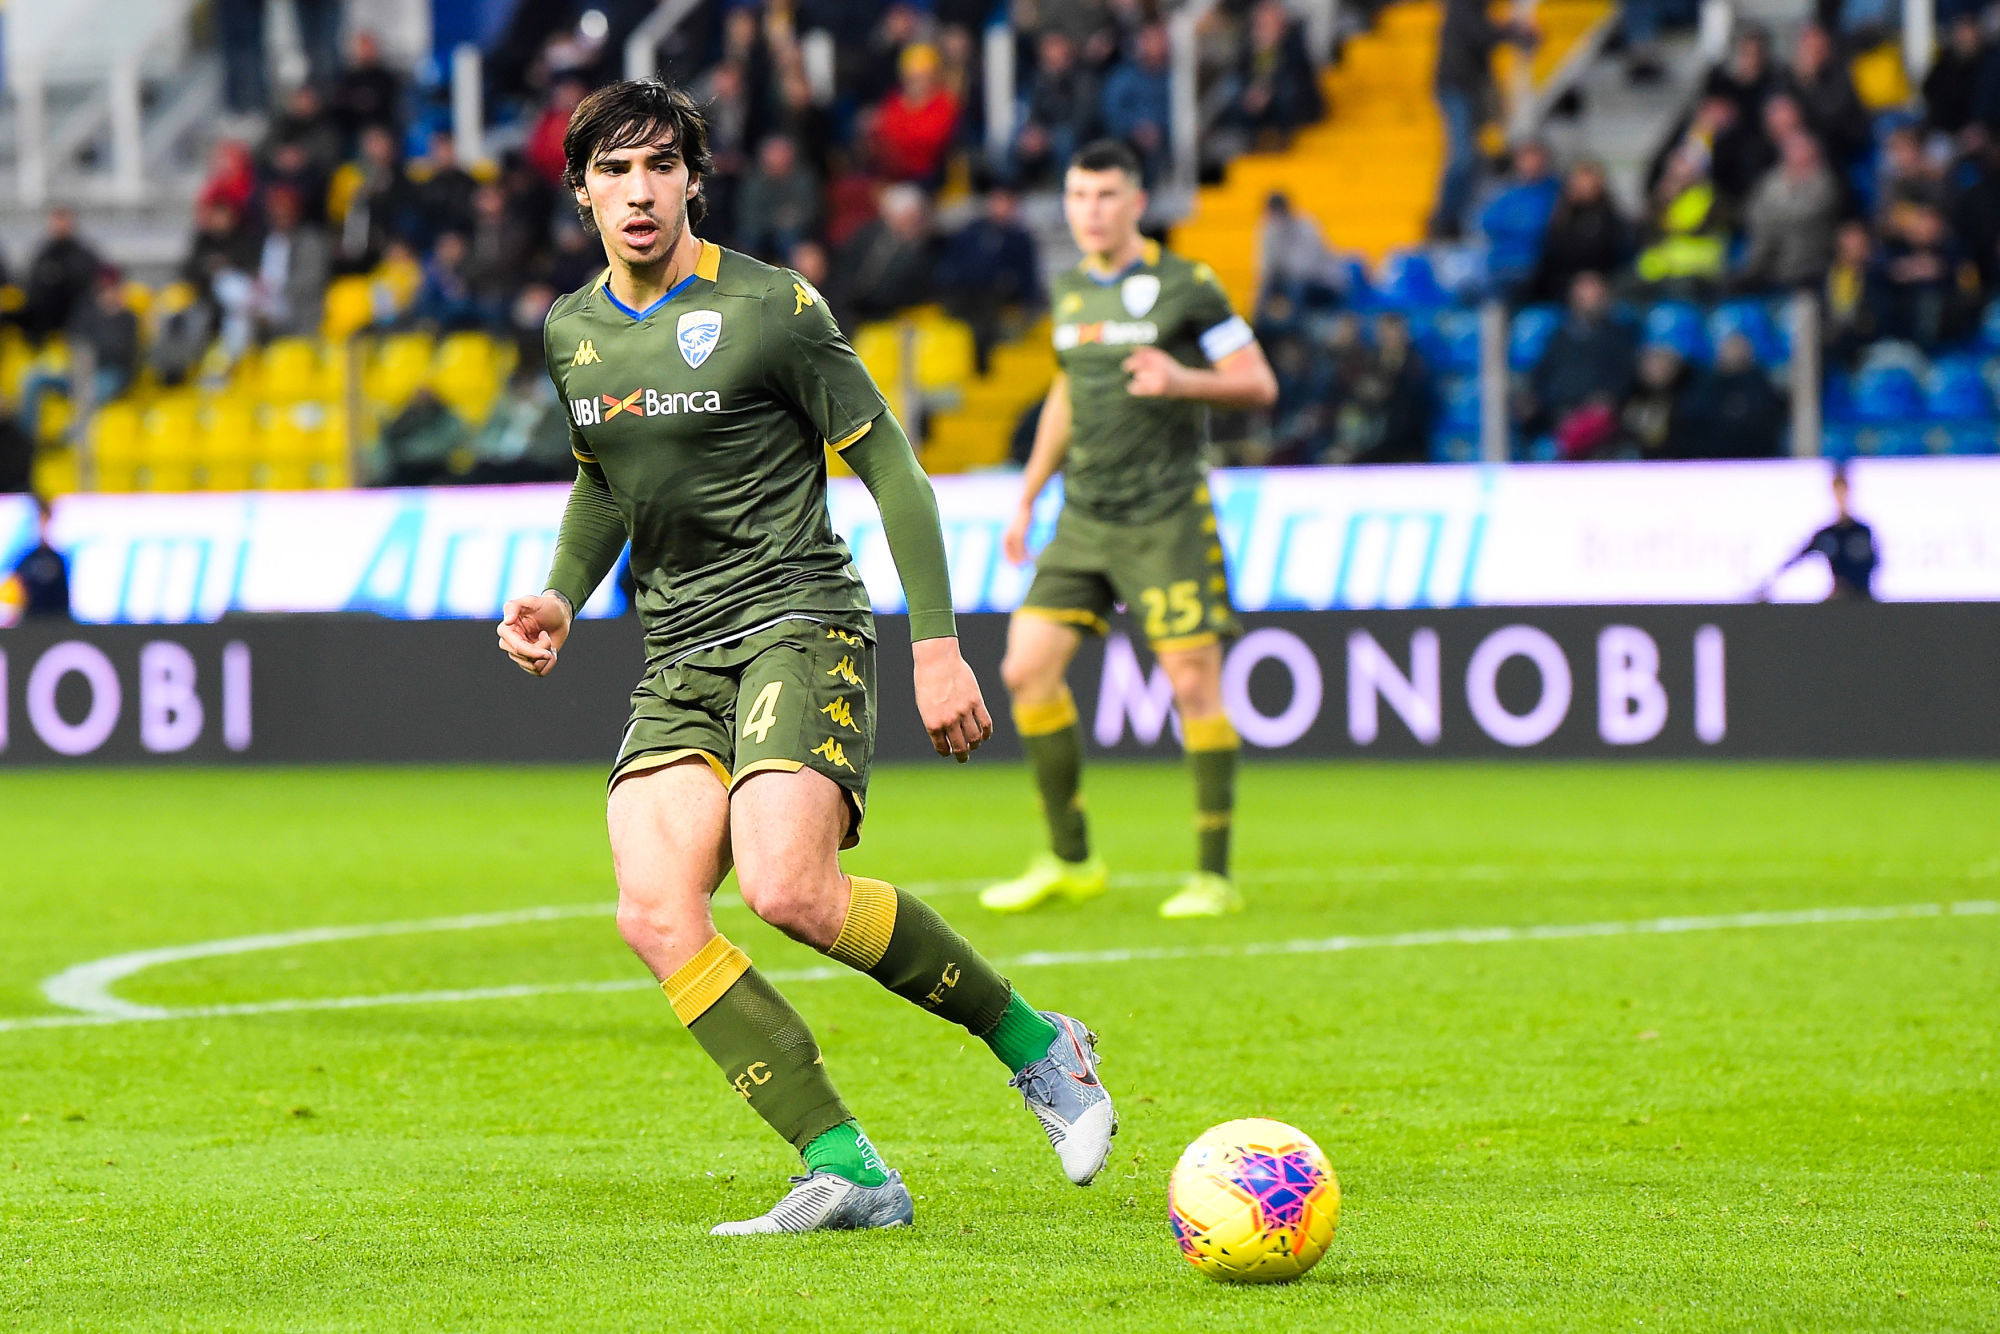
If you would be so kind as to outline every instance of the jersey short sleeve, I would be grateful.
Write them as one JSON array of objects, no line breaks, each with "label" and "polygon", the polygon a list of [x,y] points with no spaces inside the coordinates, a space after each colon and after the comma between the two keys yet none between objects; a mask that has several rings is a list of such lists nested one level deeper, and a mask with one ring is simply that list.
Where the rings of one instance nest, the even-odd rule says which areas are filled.
[{"label": "jersey short sleeve", "polygon": [[1188,319],[1205,357],[1212,365],[1253,343],[1255,335],[1248,323],[1235,313],[1219,280],[1207,264],[1196,263],[1191,266],[1191,291],[1188,303]]},{"label": "jersey short sleeve", "polygon": [[853,443],[888,405],[863,363],[845,338],[817,290],[797,274],[784,269],[763,301],[763,349],[766,371],[776,392],[798,408],[827,443],[837,449]]}]

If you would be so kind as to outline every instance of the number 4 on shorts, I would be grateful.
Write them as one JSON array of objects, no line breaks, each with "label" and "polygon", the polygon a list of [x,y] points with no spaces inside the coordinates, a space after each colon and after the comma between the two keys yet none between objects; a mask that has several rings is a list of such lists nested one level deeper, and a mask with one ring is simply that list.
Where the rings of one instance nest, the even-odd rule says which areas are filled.
[{"label": "number 4 on shorts", "polygon": [[768,732],[776,724],[776,708],[784,682],[774,681],[764,686],[757,696],[743,722],[742,733],[759,744],[763,743]]}]

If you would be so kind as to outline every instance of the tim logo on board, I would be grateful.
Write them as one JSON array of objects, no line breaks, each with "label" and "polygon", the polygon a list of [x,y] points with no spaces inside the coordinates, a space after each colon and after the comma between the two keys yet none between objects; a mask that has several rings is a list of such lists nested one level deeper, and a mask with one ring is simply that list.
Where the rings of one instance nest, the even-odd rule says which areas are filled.
[{"label": "tim logo on board", "polygon": [[[1635,624],[1595,626],[1589,651],[1581,654],[1535,624],[1505,624],[1447,646],[1437,628],[1418,624],[1398,643],[1327,618],[1324,637],[1267,625],[1250,630],[1225,656],[1222,684],[1225,709],[1246,745],[1307,755],[1386,750],[1468,754],[1493,752],[1614,753],[1649,747],[1685,751],[1719,745],[1728,732],[1725,645],[1721,628],[1704,624],[1676,645]],[[1129,637],[1117,633],[1107,640],[1094,713],[1093,738],[1104,748],[1157,745],[1168,730],[1180,734],[1170,683],[1159,667],[1143,668]],[[1326,715],[1329,695],[1344,704],[1344,717]],[[1583,673],[1596,698],[1579,701],[1579,677]],[[1328,691],[1333,670],[1345,678]]]},{"label": "tim logo on board", "polygon": [[223,646],[218,660],[203,664],[185,644],[167,639],[152,640],[118,656],[85,638],[56,641],[32,657],[0,650],[0,760],[166,757],[219,743],[226,752],[245,753],[252,744],[251,653],[247,644],[234,640]]}]

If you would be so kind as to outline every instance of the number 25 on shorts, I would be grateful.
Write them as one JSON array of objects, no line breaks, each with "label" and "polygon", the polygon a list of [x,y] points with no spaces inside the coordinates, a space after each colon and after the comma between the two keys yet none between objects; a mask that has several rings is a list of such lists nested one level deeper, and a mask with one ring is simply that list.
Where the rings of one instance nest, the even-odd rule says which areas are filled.
[{"label": "number 25 on shorts", "polygon": [[1176,581],[1164,589],[1156,587],[1141,590],[1140,599],[1145,609],[1144,628],[1147,637],[1154,640],[1192,633],[1200,626],[1203,614],[1199,596],[1199,582],[1195,580]]},{"label": "number 25 on shorts", "polygon": [[742,734],[761,745],[769,731],[776,723],[776,710],[784,682],[774,681],[765,685],[757,696],[743,721]]}]

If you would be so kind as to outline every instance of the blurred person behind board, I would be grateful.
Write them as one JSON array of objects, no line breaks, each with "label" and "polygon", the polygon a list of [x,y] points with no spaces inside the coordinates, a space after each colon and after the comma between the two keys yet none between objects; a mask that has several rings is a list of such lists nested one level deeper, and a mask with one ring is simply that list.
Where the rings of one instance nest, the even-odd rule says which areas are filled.
[{"label": "blurred person behind board", "polygon": [[37,542],[17,562],[11,575],[8,602],[19,600],[23,619],[69,620],[71,616],[67,559],[50,542],[52,507],[48,499],[38,495],[35,499],[37,515]]},{"label": "blurred person behind board", "polygon": [[[1826,601],[1873,601],[1872,578],[1880,562],[1870,526],[1853,516],[1849,504],[1849,484],[1845,467],[1835,467],[1830,485],[1837,513],[1834,521],[1816,532],[1802,548],[1779,568],[1778,574],[1811,557],[1819,556],[1825,559],[1834,580]],[[1759,600],[1768,600],[1776,574],[1756,591]]]}]

